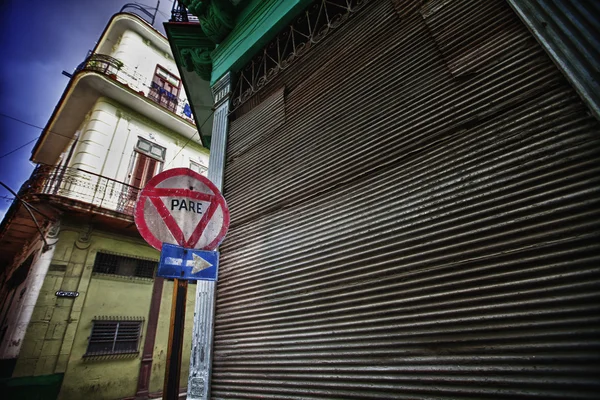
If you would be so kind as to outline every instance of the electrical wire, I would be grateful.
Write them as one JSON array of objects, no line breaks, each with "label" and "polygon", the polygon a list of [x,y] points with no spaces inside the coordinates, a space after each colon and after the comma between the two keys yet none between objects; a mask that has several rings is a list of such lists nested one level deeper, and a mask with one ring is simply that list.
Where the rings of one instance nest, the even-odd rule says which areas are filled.
[{"label": "electrical wire", "polygon": [[7,189],[12,195],[14,195],[17,200],[21,203],[32,219],[39,233],[44,244],[44,249],[48,249],[50,247],[38,222],[33,213],[35,211],[45,218],[50,221],[54,221],[54,219],[46,215],[29,203],[21,198],[20,196],[7,185],[0,181],[0,185]]},{"label": "electrical wire", "polygon": [[203,122],[198,128],[198,131],[188,139],[188,140],[184,145],[171,160],[167,165],[167,167],[169,167],[181,152],[190,142],[196,135],[196,133],[201,136],[201,130],[210,117],[214,114],[214,110],[211,111],[211,112]]},{"label": "electrical wire", "polygon": [[[28,126],[33,127],[39,129],[43,131],[46,128],[33,124],[29,123],[18,118],[8,115],[4,113],[0,112],[0,116],[10,119]],[[31,143],[39,139],[42,136],[40,135],[26,143],[0,156],[0,159],[5,157],[25,147]],[[47,131],[47,132],[70,139],[73,139],[73,137],[69,136],[53,131]]]},{"label": "electrical wire", "polygon": [[148,7],[149,9],[159,13],[168,19],[170,16],[161,11],[158,7],[154,7],[154,6],[143,3],[137,2],[132,2],[135,4],[141,6]]},{"label": "electrical wire", "polygon": [[27,122],[12,116],[8,115],[4,113],[0,112],[0,116],[11,119],[26,125],[43,130],[44,128]]},{"label": "electrical wire", "polygon": [[7,153],[3,154],[0,158],[1,159],[25,147],[35,141],[39,138],[39,136],[22,145],[12,150]]}]

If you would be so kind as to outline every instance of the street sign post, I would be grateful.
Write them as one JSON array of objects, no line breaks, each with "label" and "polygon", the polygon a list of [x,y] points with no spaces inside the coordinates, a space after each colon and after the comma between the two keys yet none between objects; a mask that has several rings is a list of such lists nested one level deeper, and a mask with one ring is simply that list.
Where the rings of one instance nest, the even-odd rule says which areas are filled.
[{"label": "street sign post", "polygon": [[229,224],[229,213],[225,200],[216,186],[205,177],[187,168],[176,168],[164,171],[151,179],[141,192],[137,202],[134,214],[135,223],[142,237],[152,246],[161,251],[161,258],[157,272],[158,276],[174,279],[171,316],[163,398],[167,400],[174,400],[178,398],[180,372],[188,280],[217,280],[219,255],[215,250],[225,237]]}]

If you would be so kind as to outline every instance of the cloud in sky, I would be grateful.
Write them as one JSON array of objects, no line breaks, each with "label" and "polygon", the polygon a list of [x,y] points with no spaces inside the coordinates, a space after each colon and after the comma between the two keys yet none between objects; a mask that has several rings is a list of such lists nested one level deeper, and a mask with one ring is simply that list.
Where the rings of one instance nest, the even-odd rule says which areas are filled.
[{"label": "cloud in sky", "polygon": [[[113,14],[118,13],[127,0],[66,0],[40,1],[5,0],[0,3],[0,47],[4,59],[0,66],[0,87],[2,91],[0,98],[0,113],[44,128],[69,79],[60,73],[64,70],[71,73],[94,46]],[[34,141],[23,148],[0,159],[0,180],[16,191],[29,176],[34,166],[29,160]],[[41,130],[0,115],[0,156],[5,154],[38,137]],[[169,19],[172,1],[162,0],[154,26],[164,34],[162,23]],[[10,193],[0,186],[0,220],[10,205],[5,197],[11,197]],[[152,0],[137,2],[154,9],[156,2]]]}]

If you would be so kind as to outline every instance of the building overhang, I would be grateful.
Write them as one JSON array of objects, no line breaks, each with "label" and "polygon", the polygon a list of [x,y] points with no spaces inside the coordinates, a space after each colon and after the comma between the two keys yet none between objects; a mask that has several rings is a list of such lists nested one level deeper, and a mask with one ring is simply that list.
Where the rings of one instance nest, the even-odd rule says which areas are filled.
[{"label": "building overhang", "polygon": [[97,72],[84,70],[78,73],[73,77],[42,134],[32,151],[31,161],[45,164],[54,165],[72,139],[84,120],[87,112],[91,109],[99,97],[106,97],[112,99],[127,108],[142,115],[147,116],[155,122],[201,145],[201,140],[196,134],[196,127],[192,124],[125,85],[107,76]]},{"label": "building overhang", "polygon": [[110,54],[112,49],[118,42],[125,31],[129,30],[135,32],[145,39],[149,41],[159,50],[167,54],[171,54],[171,50],[167,38],[141,18],[133,14],[127,13],[114,14],[109,22],[95,48],[93,52],[100,54]]},{"label": "building overhang", "polygon": [[210,87],[223,75],[229,71],[235,72],[241,68],[253,57],[257,50],[261,48],[313,0],[258,0],[246,1],[212,0],[203,3],[200,7],[186,1],[179,2],[192,7],[188,11],[196,14],[198,22],[169,22],[164,24],[169,43],[193,112],[205,145],[210,143],[210,138],[202,127],[206,114],[214,104]]}]

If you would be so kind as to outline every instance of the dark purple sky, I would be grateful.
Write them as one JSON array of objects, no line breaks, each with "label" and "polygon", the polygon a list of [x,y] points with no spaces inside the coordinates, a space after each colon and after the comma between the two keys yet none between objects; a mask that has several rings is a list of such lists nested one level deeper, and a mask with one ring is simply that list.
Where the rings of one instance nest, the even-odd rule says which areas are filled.
[{"label": "dark purple sky", "polygon": [[[123,0],[30,0],[0,0],[0,47],[2,58],[0,65],[0,125],[0,180],[16,192],[33,170],[33,165],[29,160],[35,141],[9,155],[5,154],[39,137],[41,130],[10,119],[6,115],[44,128],[69,79],[60,73],[64,70],[70,72],[84,59],[88,51],[92,49],[112,15],[120,11],[123,5],[134,2]],[[154,27],[164,33],[162,23],[169,19],[173,0],[161,0]],[[11,194],[0,186],[0,221],[10,205]],[[151,8],[156,8],[156,0],[142,0],[137,3],[147,5]]]}]

